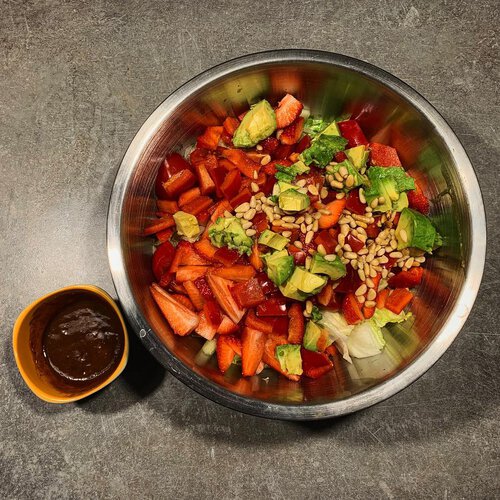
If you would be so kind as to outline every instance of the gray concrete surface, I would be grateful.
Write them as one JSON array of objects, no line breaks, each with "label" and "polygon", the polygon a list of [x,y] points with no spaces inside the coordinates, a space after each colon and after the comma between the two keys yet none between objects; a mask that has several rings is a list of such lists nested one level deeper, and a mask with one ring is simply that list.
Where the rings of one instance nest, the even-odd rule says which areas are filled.
[{"label": "gray concrete surface", "polygon": [[[1,181],[0,242],[0,321],[2,325],[0,395],[0,498],[262,498],[285,499],[320,498],[492,498],[500,496],[499,425],[500,342],[498,317],[500,255],[498,158],[500,154],[498,28],[500,21],[498,2],[358,1],[201,2],[107,1],[0,1],[0,177]],[[314,424],[298,424],[261,420],[227,410],[190,391],[158,365],[135,343],[127,371],[114,385],[84,403],[53,407],[38,400],[26,388],[16,370],[11,352],[11,327],[22,307],[43,293],[71,283],[90,282],[113,292],[105,251],[105,222],[107,201],[119,160],[137,129],[160,101],[179,85],[198,72],[234,56],[277,47],[305,47],[336,51],[377,64],[414,86],[445,116],[465,145],[478,174],[487,207],[489,247],[486,272],[477,303],[462,333],[436,366],[411,387],[382,404],[346,418]]]}]

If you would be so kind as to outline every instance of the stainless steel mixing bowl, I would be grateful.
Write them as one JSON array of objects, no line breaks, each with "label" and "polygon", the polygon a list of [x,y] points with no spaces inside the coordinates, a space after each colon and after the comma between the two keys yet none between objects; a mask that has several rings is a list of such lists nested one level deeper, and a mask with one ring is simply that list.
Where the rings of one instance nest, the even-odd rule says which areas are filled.
[{"label": "stainless steel mixing bowl", "polygon": [[[249,55],[217,66],[192,79],[169,96],[151,115],[134,138],[123,159],[114,184],[108,214],[108,255],[113,278],[120,301],[131,325],[151,352],[168,370],[194,390],[219,403],[241,411],[265,417],[298,420],[319,419],[350,413],[388,398],[414,381],[436,362],[457,335],[470,312],[480,284],[485,260],[485,215],[479,186],[469,159],[454,133],[435,109],[413,89],[385,71],[355,59],[331,53],[305,50],[284,50]],[[406,168],[418,178],[428,196],[433,200],[431,217],[444,237],[444,246],[427,262],[425,278],[411,307],[416,319],[403,327],[396,326],[385,332],[387,346],[380,356],[357,360],[352,365],[337,360],[334,370],[322,378],[295,383],[268,371],[249,379],[240,377],[237,368],[223,376],[218,371],[214,360],[207,361],[195,356],[201,345],[201,339],[175,337],[151,300],[147,287],[153,279],[151,270],[152,240],[140,236],[145,223],[155,215],[154,180],[160,164],[168,151],[184,151],[206,125],[220,123],[227,114],[236,115],[264,96],[273,103],[287,92],[294,94],[309,107],[312,113],[328,117],[349,113],[358,119],[369,139],[395,146]]]}]

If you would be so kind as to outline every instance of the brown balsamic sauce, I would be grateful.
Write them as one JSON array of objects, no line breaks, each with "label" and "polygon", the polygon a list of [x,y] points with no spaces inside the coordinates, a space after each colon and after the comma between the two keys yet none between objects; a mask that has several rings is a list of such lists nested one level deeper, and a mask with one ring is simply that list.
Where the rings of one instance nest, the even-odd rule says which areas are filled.
[{"label": "brown balsamic sauce", "polygon": [[42,374],[48,377],[54,386],[70,394],[79,393],[97,386],[113,372],[122,358],[124,347],[124,331],[120,320],[113,308],[106,300],[89,291],[68,291],[54,297],[42,305],[35,313],[30,325],[30,342],[36,365]]}]

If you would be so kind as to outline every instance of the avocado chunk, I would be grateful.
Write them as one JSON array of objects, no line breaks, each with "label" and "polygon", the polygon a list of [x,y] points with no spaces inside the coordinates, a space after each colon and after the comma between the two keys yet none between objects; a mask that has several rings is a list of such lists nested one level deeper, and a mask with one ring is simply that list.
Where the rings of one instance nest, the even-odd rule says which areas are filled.
[{"label": "avocado chunk", "polygon": [[289,280],[292,285],[294,286],[300,291],[307,294],[315,294],[319,292],[327,282],[327,278],[312,273],[307,271],[301,267],[296,267],[292,275]]},{"label": "avocado chunk", "polygon": [[245,115],[243,119],[233,135],[233,143],[235,147],[247,148],[255,146],[262,140],[270,136],[275,131],[277,126],[275,113],[268,101],[263,100],[253,106]]},{"label": "avocado chunk", "polygon": [[276,164],[277,173],[276,171],[275,177],[278,181],[282,181],[290,183],[294,180],[296,176],[310,171],[310,168],[304,164],[305,163],[300,160],[290,166]]},{"label": "avocado chunk", "polygon": [[399,250],[404,248],[411,247],[429,252],[433,250],[440,238],[436,230],[428,218],[419,212],[408,208],[403,208],[395,233],[398,243]]},{"label": "avocado chunk", "polygon": [[341,136],[339,128],[336,122],[337,121],[334,121],[331,123],[324,129],[319,133],[319,135],[340,136]]},{"label": "avocado chunk", "polygon": [[266,230],[262,232],[257,243],[265,245],[276,250],[283,250],[288,243],[289,243],[289,239],[286,238],[279,234],[272,231],[266,229]]},{"label": "avocado chunk", "polygon": [[343,167],[347,170],[348,174],[352,176],[354,180],[353,184],[349,187],[345,182],[343,191],[347,191],[346,192],[359,186],[365,181],[365,177],[360,174],[351,161],[345,160],[341,162],[334,165],[330,165],[326,168],[327,174],[333,175],[337,172]]},{"label": "avocado chunk", "polygon": [[173,216],[178,234],[187,238],[197,238],[200,232],[200,230],[197,219],[194,215],[181,211],[177,211]]},{"label": "avocado chunk", "polygon": [[403,168],[399,167],[379,167],[373,166],[367,170],[368,182],[364,192],[368,205],[376,198],[384,197],[383,203],[379,202],[374,211],[385,212],[389,210],[396,210],[396,208],[404,205],[404,200],[399,204],[400,194],[406,191],[415,189],[415,183],[413,178],[407,175]]},{"label": "avocado chunk", "polygon": [[398,199],[392,204],[392,210],[395,211],[400,212],[405,208],[409,206],[408,199],[406,192],[401,192]]},{"label": "avocado chunk", "polygon": [[353,148],[347,149],[344,152],[347,157],[356,168],[359,169],[365,166],[369,155],[369,153],[365,145],[360,145]]},{"label": "avocado chunk", "polygon": [[265,263],[268,277],[278,286],[282,285],[289,277],[292,273],[294,268],[294,260],[292,255],[291,257],[285,249],[280,251],[262,256]]},{"label": "avocado chunk", "polygon": [[331,261],[327,260],[319,253],[315,253],[312,258],[310,269],[310,272],[316,274],[324,274],[328,276],[331,280],[336,280],[346,275],[346,269],[345,265],[337,255],[334,255],[335,259]]},{"label": "avocado chunk", "polygon": [[302,362],[300,350],[302,346],[291,344],[286,344],[284,345],[280,345],[276,347],[276,357],[280,364],[281,369],[288,374],[293,375],[302,375],[303,372],[302,367]]},{"label": "avocado chunk", "polygon": [[287,212],[298,212],[302,211],[306,209],[310,206],[310,198],[305,194],[299,192],[295,189],[289,189],[284,192],[280,192],[278,199],[278,207]]},{"label": "avocado chunk", "polygon": [[236,250],[241,254],[245,253],[250,256],[253,239],[247,236],[242,226],[241,219],[234,217],[219,217],[216,222],[216,223],[211,226],[208,233],[212,244],[218,248],[225,247]]},{"label": "avocado chunk", "polygon": [[308,294],[302,292],[288,280],[284,286],[283,285],[279,286],[281,293],[286,297],[295,300],[302,301],[307,300]]},{"label": "avocado chunk", "polygon": [[297,190],[297,186],[284,181],[280,181],[274,185],[278,187],[276,195],[277,194],[278,195],[290,189],[292,189]]},{"label": "avocado chunk", "polygon": [[327,331],[323,329],[313,321],[308,321],[306,325],[303,341],[303,348],[313,351],[318,351],[318,343],[322,344],[323,348],[325,348],[332,344],[332,339],[331,341],[329,337]]}]

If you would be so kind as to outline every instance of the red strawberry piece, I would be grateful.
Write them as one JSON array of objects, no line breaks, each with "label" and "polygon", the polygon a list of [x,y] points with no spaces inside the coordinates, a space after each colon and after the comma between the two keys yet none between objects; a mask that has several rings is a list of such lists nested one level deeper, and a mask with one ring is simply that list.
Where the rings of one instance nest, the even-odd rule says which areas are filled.
[{"label": "red strawberry piece", "polygon": [[219,369],[223,374],[228,370],[232,363],[236,353],[233,347],[233,344],[230,339],[231,336],[227,335],[223,336],[219,336],[217,340],[216,352]]},{"label": "red strawberry piece", "polygon": [[292,145],[298,142],[302,134],[303,130],[304,122],[304,118],[298,117],[295,121],[285,128],[283,130],[279,138],[280,142],[283,144]]},{"label": "red strawberry piece", "polygon": [[295,153],[299,154],[310,147],[311,145],[311,137],[308,135],[304,135],[297,144],[295,148]]},{"label": "red strawberry piece", "polygon": [[272,153],[277,149],[280,144],[280,142],[274,137],[268,137],[260,142],[259,144],[262,148],[262,150],[266,153]]},{"label": "red strawberry piece", "polygon": [[377,143],[369,143],[371,165],[385,167],[402,166],[399,157],[395,148],[383,144]]},{"label": "red strawberry piece", "polygon": [[412,288],[420,284],[423,274],[423,268],[419,267],[414,267],[407,271],[402,271],[396,274],[389,279],[388,283],[391,288]]},{"label": "red strawberry piece", "polygon": [[302,348],[301,351],[303,374],[307,377],[315,379],[320,377],[333,369],[333,364],[326,354],[319,352],[312,351]]},{"label": "red strawberry piece", "polygon": [[223,125],[224,130],[229,136],[233,136],[240,123],[238,119],[233,117],[228,117],[224,120]]},{"label": "red strawberry piece", "polygon": [[198,315],[176,300],[167,292],[155,283],[153,283],[150,288],[151,294],[175,334],[183,336],[189,334],[198,326],[199,320]]},{"label": "red strawberry piece", "polygon": [[428,198],[425,196],[417,184],[416,185],[416,189],[407,192],[409,207],[425,215],[428,215],[430,210],[430,206]]},{"label": "red strawberry piece", "polygon": [[276,114],[277,128],[282,129],[286,127],[292,123],[300,114],[303,108],[303,104],[290,94],[286,94],[281,100],[278,104],[276,111],[275,109]]},{"label": "red strawberry piece", "polygon": [[242,345],[241,350],[242,372],[242,376],[254,376],[263,356],[266,340],[266,336],[263,332],[251,328],[245,327],[242,333],[241,342]]},{"label": "red strawberry piece", "polygon": [[293,151],[294,147],[293,145],[281,144],[280,145],[271,155],[272,159],[275,160],[287,160]]},{"label": "red strawberry piece", "polygon": [[348,293],[353,292],[361,285],[361,281],[358,274],[356,270],[354,270],[350,264],[346,264],[346,274],[340,281],[338,285],[335,289],[336,292],[341,293]]},{"label": "red strawberry piece", "polygon": [[212,340],[216,333],[216,329],[211,322],[209,322],[204,310],[199,315],[199,321],[198,325],[195,329],[195,332],[202,337],[208,340]]},{"label": "red strawberry piece", "polygon": [[335,161],[338,163],[340,163],[347,159],[347,158],[346,154],[343,151],[335,153]]},{"label": "red strawberry piece", "polygon": [[262,303],[257,306],[256,311],[257,316],[272,317],[283,316],[287,316],[286,303],[284,298],[273,297],[268,299]]},{"label": "red strawberry piece", "polygon": [[235,169],[225,173],[226,174],[220,189],[224,197],[229,200],[237,195],[240,189],[242,180],[239,170]]},{"label": "red strawberry piece", "polygon": [[245,324],[247,327],[255,329],[269,334],[273,333],[273,322],[269,321],[268,318],[260,318],[256,316],[254,310],[250,309],[245,319]]},{"label": "red strawberry piece", "polygon": [[368,142],[361,128],[356,120],[349,120],[338,123],[341,134],[344,138],[348,140],[347,148],[351,148],[355,147],[359,145],[367,145]]},{"label": "red strawberry piece", "polygon": [[209,300],[214,299],[214,295],[212,292],[211,288],[210,288],[206,279],[205,276],[201,276],[194,280],[194,284],[200,293],[204,300]]},{"label": "red strawberry piece", "polygon": [[264,294],[268,295],[269,294],[274,294],[278,292],[278,288],[276,286],[269,278],[267,274],[263,272],[259,272],[255,277],[258,281]]},{"label": "red strawberry piece", "polygon": [[385,307],[396,314],[401,313],[404,308],[410,303],[413,298],[413,294],[408,290],[404,288],[399,288],[391,292],[385,303]]},{"label": "red strawberry piece", "polygon": [[244,315],[246,310],[241,308],[234,299],[231,294],[231,289],[233,282],[220,277],[209,274],[207,274],[206,279],[209,286],[221,308],[234,323],[238,323]]},{"label": "red strawberry piece", "polygon": [[260,285],[258,280],[255,278],[251,278],[250,280],[240,283],[238,283],[232,287],[231,292],[233,296],[241,307],[252,307],[256,306],[261,303],[265,300],[265,296]]},{"label": "red strawberry piece", "polygon": [[231,320],[228,316],[224,315],[222,315],[222,319],[217,331],[220,335],[228,335],[234,333],[239,329],[238,325]]},{"label": "red strawberry piece", "polygon": [[364,320],[364,317],[361,310],[361,307],[354,294],[355,293],[348,293],[344,298],[342,305],[342,312],[344,317],[348,324],[355,324],[359,323]]},{"label": "red strawberry piece", "polygon": [[209,267],[205,266],[183,266],[179,267],[176,273],[176,282],[181,283],[188,281],[193,281],[205,275]]}]

